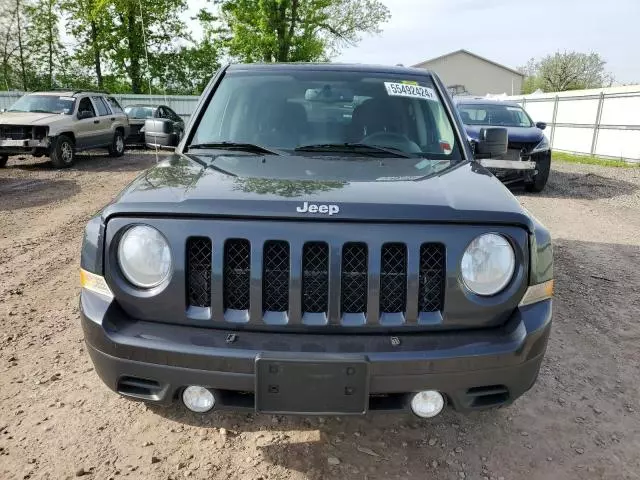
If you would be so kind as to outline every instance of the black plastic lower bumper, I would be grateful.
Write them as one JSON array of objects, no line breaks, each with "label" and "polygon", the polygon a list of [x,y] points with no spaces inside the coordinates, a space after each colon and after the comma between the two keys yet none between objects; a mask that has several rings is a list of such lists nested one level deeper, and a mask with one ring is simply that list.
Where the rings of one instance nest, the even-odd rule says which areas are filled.
[{"label": "black plastic lower bumper", "polygon": [[[451,406],[462,411],[498,406],[510,403],[528,390],[536,380],[551,328],[551,300],[518,309],[504,326],[492,329],[420,333],[399,335],[392,341],[387,334],[365,335],[275,334],[266,332],[232,331],[132,320],[118,306],[93,293],[83,291],[81,298],[81,318],[89,352],[99,376],[112,389],[126,396],[157,403],[170,403],[178,399],[181,391],[188,385],[202,385],[216,391],[217,408],[258,410],[308,414],[321,411],[301,411],[301,407],[277,408],[295,403],[285,401],[280,405],[261,399],[256,401],[256,393],[297,384],[301,391],[315,382],[310,370],[321,376],[334,375],[338,382],[343,371],[361,364],[366,366],[366,382],[347,380],[342,390],[362,396],[366,410],[405,410],[413,392],[430,389],[442,391]],[[287,370],[295,379],[265,380],[264,374],[256,375],[260,358],[270,358],[276,366],[305,361],[315,366],[328,362],[334,367],[317,370],[297,368]],[[336,401],[328,413],[362,413]]]}]

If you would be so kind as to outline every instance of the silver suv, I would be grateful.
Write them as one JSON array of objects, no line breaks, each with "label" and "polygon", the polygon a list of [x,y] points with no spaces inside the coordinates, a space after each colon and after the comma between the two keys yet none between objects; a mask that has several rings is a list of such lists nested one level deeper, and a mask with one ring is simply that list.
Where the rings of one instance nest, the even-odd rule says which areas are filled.
[{"label": "silver suv", "polygon": [[53,91],[31,93],[23,96],[7,110],[0,115],[0,167],[4,167],[10,155],[20,155],[49,156],[55,168],[64,168],[72,165],[77,151],[96,148],[107,148],[111,156],[122,156],[125,148],[125,139],[129,133],[129,119],[115,98],[104,93],[89,91]]}]

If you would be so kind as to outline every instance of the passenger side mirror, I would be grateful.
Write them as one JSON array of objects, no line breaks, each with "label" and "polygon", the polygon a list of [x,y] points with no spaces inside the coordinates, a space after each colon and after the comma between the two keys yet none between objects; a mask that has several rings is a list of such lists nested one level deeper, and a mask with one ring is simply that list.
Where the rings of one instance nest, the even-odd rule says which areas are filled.
[{"label": "passenger side mirror", "polygon": [[5,110],[7,109],[3,108],[1,110],[0,108],[0,113],[3,113],[7,111]]},{"label": "passenger side mirror", "polygon": [[538,129],[543,130],[547,127],[547,124],[544,122],[537,122],[535,125]]},{"label": "passenger side mirror", "polygon": [[79,120],[90,118],[91,118],[94,116],[91,111],[83,110],[85,111],[79,111],[77,116]]},{"label": "passenger side mirror", "polygon": [[144,131],[145,143],[147,147],[174,150],[178,143],[178,135],[174,132],[173,124],[170,120],[159,118],[146,119],[143,129]]},{"label": "passenger side mirror", "polygon": [[486,127],[481,129],[480,128],[479,136],[475,146],[475,156],[478,158],[489,158],[503,155],[507,152],[508,144],[508,133],[506,128],[498,127]]}]

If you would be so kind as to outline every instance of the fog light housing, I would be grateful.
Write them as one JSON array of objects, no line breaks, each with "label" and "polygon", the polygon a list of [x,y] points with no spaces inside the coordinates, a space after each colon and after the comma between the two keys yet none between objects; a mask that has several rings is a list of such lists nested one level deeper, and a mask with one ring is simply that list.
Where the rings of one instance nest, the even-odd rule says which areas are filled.
[{"label": "fog light housing", "polygon": [[444,397],[440,392],[433,390],[427,390],[416,393],[411,400],[411,408],[414,414],[422,418],[432,418],[439,414],[444,409]]},{"label": "fog light housing", "polygon": [[215,404],[215,398],[212,392],[201,386],[188,386],[183,392],[182,399],[185,406],[191,411],[199,413],[204,413],[212,409]]}]

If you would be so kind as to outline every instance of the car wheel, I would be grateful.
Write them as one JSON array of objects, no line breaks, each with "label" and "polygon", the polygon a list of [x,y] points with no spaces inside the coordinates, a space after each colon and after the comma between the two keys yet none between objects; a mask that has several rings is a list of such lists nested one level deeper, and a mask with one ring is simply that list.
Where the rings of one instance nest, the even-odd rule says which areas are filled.
[{"label": "car wheel", "polygon": [[6,155],[0,155],[0,168],[4,168],[6,165],[8,161],[8,156]]},{"label": "car wheel", "polygon": [[115,157],[119,157],[123,155],[125,150],[125,144],[124,137],[121,131],[117,130],[114,135],[112,143],[108,149],[109,155]]},{"label": "car wheel", "polygon": [[551,156],[549,155],[544,157],[544,159],[538,162],[536,166],[537,168],[537,173],[533,178],[532,182],[526,184],[525,187],[526,191],[530,192],[534,192],[538,193],[543,191],[547,183],[550,174],[550,170]]},{"label": "car wheel", "polygon": [[55,168],[67,168],[74,164],[75,157],[75,150],[73,142],[70,138],[64,135],[60,135],[55,141],[51,149],[50,158]]}]

